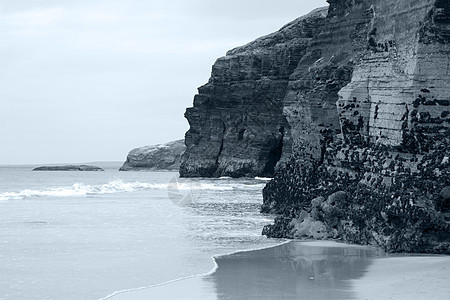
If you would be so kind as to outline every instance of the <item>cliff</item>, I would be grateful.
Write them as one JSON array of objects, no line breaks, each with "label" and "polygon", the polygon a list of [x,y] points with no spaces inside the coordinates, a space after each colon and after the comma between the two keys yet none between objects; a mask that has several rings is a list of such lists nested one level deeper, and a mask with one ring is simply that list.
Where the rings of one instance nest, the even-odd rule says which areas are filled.
[{"label": "cliff", "polygon": [[319,9],[284,26],[280,31],[261,38],[244,46],[229,51],[226,56],[218,59],[212,68],[212,73],[208,83],[198,89],[198,93],[194,98],[194,106],[186,110],[185,116],[191,127],[185,136],[187,149],[182,158],[180,173],[182,177],[257,176],[272,176],[279,161],[285,161],[290,157],[291,141],[290,127],[283,113],[283,101],[290,77],[305,54],[326,16],[326,9]]},{"label": "cliff", "polygon": [[267,236],[310,238],[333,238],[348,242],[377,245],[391,251],[450,253],[450,201],[448,193],[450,182],[450,117],[450,10],[448,1],[397,1],[393,3],[373,0],[357,1],[331,1],[326,22],[310,50],[314,63],[301,61],[292,76],[284,102],[284,112],[291,127],[293,143],[293,159],[264,189],[264,202],[262,211],[280,214],[274,225],[265,227],[264,232]]},{"label": "cliff", "polygon": [[320,9],[287,25],[279,31],[229,52],[213,66],[212,77],[194,98],[194,106],[185,112],[191,128],[186,134],[187,150],[183,156],[180,172],[182,176],[233,176],[276,175],[263,191],[264,201],[261,212],[280,214],[274,224],[266,227],[262,233],[272,237],[307,238],[331,238],[353,243],[378,245],[390,251],[450,253],[450,4],[448,0],[397,1],[367,0],[329,0],[329,9]]},{"label": "cliff", "polygon": [[169,143],[150,146],[146,146],[134,149],[130,151],[124,164],[120,169],[120,171],[144,171],[167,170],[178,170],[180,166],[181,156],[185,149],[184,140],[177,140]]}]

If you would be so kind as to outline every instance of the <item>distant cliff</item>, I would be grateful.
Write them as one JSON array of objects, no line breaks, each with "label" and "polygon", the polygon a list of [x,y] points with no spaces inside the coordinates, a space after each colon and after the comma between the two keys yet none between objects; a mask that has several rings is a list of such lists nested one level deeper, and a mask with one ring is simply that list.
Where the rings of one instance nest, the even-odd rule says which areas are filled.
[{"label": "distant cliff", "polygon": [[181,155],[185,150],[184,140],[177,140],[169,143],[150,146],[146,146],[134,149],[130,151],[124,164],[120,169],[120,171],[142,171],[149,170],[147,171],[162,170],[170,170],[177,171],[180,166]]},{"label": "distant cliff", "polygon": [[365,0],[329,0],[329,9],[320,9],[287,25],[279,31],[230,52],[214,64],[211,78],[195,97],[194,106],[185,112],[191,128],[186,134],[187,150],[183,156],[180,172],[182,176],[231,176],[276,175],[264,190],[263,212],[280,214],[274,224],[266,227],[263,233],[272,237],[331,238],[356,243],[379,245],[390,251],[450,253],[450,4],[449,0],[397,1]]}]

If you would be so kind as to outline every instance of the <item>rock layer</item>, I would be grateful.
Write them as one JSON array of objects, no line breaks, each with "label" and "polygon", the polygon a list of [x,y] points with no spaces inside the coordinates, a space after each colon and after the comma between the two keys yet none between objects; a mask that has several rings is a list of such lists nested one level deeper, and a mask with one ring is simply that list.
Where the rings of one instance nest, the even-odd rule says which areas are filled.
[{"label": "rock layer", "polygon": [[171,170],[178,170],[180,166],[181,156],[185,149],[184,140],[177,140],[169,143],[150,146],[146,146],[134,149],[130,151],[124,164],[120,169],[120,171],[140,171]]},{"label": "rock layer", "polygon": [[[268,236],[287,237],[309,237],[320,236],[358,243],[379,245],[390,251],[450,253],[450,230],[446,189],[450,184],[450,120],[449,116],[450,78],[450,13],[449,2],[440,0],[391,2],[371,0],[348,1],[344,0],[330,0],[329,12],[324,26],[310,48],[311,64],[301,62],[291,78],[284,103],[284,111],[292,131],[293,155],[291,162],[265,187],[263,211],[281,214],[274,224],[263,230]],[[332,104],[338,103],[333,113]]]},{"label": "rock layer", "polygon": [[230,176],[234,177],[249,176],[272,176],[279,161],[285,161],[290,157],[291,141],[290,127],[283,113],[283,101],[290,77],[310,46],[312,40],[318,33],[326,14],[326,9],[319,9],[306,16],[298,19],[287,25],[277,32],[259,39],[242,47],[229,51],[226,56],[217,60],[212,69],[211,78],[207,84],[199,88],[199,92],[194,99],[194,106],[186,110],[185,116],[189,122],[190,128],[185,137],[187,149],[183,156],[179,175],[186,177],[200,176],[207,177]]},{"label": "rock layer", "polygon": [[247,176],[276,174],[263,191],[264,201],[261,212],[280,214],[274,224],[266,227],[263,233],[271,237],[330,238],[356,243],[377,245],[391,251],[450,253],[450,158],[450,5],[448,0],[402,0],[396,1],[370,0],[329,0],[329,10],[320,9],[289,24],[278,32],[231,51],[214,65],[210,81],[200,89],[194,100],[194,107],[187,110],[186,117],[191,125],[186,137],[187,150],[184,154],[180,170],[181,176]]}]

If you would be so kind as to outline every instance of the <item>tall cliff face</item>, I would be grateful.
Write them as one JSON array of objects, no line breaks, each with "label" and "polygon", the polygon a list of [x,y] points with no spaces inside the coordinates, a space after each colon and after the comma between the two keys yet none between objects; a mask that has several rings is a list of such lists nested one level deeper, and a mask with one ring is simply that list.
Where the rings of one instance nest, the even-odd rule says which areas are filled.
[{"label": "tall cliff face", "polygon": [[290,127],[283,113],[283,100],[285,96],[290,77],[303,57],[321,27],[326,15],[326,9],[319,9],[306,16],[298,19],[287,25],[277,32],[259,39],[242,47],[229,51],[226,56],[217,60],[212,69],[211,78],[207,84],[199,88],[199,92],[194,99],[194,106],[187,109],[185,116],[189,122],[190,128],[185,137],[187,149],[183,156],[180,171],[181,176],[187,177],[198,176],[210,177],[219,176],[272,176],[277,165],[289,158],[291,153],[291,136]]},{"label": "tall cliff face", "polygon": [[321,31],[293,74],[284,102],[284,112],[291,127],[294,159],[265,187],[263,211],[282,214],[274,224],[265,228],[264,233],[270,236],[335,238],[350,242],[380,245],[391,251],[410,251],[450,253],[449,197],[445,192],[450,184],[450,127],[449,108],[450,86],[450,14],[448,1],[436,0],[390,2],[374,0],[330,1],[329,13]]},{"label": "tall cliff face", "polygon": [[263,191],[264,201],[261,212],[280,214],[274,224],[264,228],[264,234],[273,237],[333,238],[349,242],[379,245],[390,251],[450,253],[450,5],[448,0],[329,0],[329,11],[319,10],[286,26],[278,32],[231,51],[215,63],[210,82],[200,89],[194,100],[194,107],[187,110],[186,116],[192,126],[186,135],[187,147],[180,170],[181,176],[247,176],[276,174]]}]

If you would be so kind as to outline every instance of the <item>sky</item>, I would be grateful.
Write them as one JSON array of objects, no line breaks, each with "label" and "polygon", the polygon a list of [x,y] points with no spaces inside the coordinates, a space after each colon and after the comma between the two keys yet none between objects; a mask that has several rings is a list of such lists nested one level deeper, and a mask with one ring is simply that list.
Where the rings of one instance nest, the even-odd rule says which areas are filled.
[{"label": "sky", "polygon": [[162,143],[183,138],[189,126],[183,115],[186,108],[191,106],[198,87],[208,82],[212,64],[228,50],[247,43],[258,37],[276,31],[284,25],[318,7],[327,5],[326,0],[279,0],[275,1],[243,0],[214,1],[208,0],[21,0],[0,0],[0,164],[32,164],[103,161],[123,161],[130,150],[137,147]]}]

